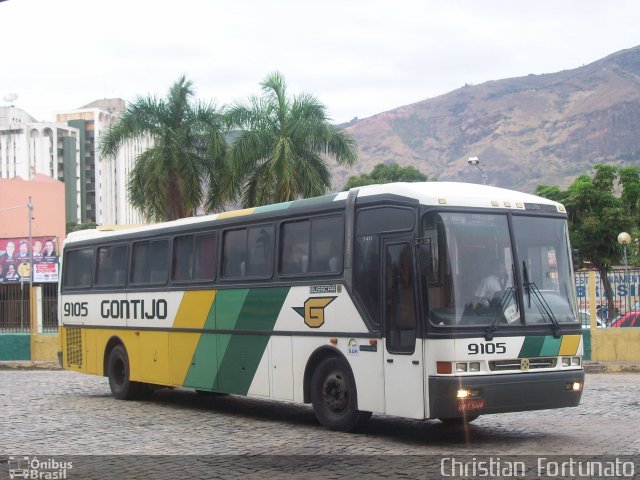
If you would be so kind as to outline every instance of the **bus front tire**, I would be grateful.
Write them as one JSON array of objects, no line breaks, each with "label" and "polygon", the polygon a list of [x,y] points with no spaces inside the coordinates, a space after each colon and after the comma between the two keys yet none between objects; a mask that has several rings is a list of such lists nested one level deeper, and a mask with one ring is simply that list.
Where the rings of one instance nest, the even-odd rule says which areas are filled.
[{"label": "bus front tire", "polygon": [[130,369],[128,356],[124,345],[117,345],[110,352],[108,363],[108,375],[110,388],[113,395],[116,399],[123,400],[130,400],[142,398],[150,394],[152,391],[147,384],[130,381]]},{"label": "bus front tire", "polygon": [[359,411],[357,407],[357,395],[355,381],[349,367],[340,359],[333,356],[322,361],[314,371],[311,383],[311,398],[314,411],[317,418],[324,427],[336,431],[349,432],[365,424],[371,416],[371,412]]}]

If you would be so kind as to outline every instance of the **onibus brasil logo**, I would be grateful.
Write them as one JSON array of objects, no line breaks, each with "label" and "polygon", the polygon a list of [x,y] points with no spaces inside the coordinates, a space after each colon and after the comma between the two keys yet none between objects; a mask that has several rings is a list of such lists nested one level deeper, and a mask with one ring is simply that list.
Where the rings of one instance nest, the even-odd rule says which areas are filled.
[{"label": "onibus brasil logo", "polygon": [[9,456],[8,463],[10,479],[27,479],[50,480],[61,480],[69,478],[67,475],[69,470],[73,468],[71,461],[62,461],[50,458],[43,460],[36,457],[22,456]]}]

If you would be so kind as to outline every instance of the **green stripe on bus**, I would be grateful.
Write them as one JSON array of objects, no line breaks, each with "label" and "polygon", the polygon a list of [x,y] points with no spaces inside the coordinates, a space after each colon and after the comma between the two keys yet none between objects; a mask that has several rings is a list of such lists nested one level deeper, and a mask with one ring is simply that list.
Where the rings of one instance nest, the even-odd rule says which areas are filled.
[{"label": "green stripe on bus", "polygon": [[[184,385],[189,387],[206,389],[215,388],[215,378],[217,370],[218,356],[217,352],[218,350],[217,339],[215,335],[207,334],[202,334],[199,340],[193,355],[192,360],[184,380]],[[215,322],[216,318],[215,311],[215,299],[211,306],[203,327],[205,329],[215,329]]]},{"label": "green stripe on bus", "polygon": [[[219,290],[214,303],[216,307],[216,328],[226,330],[232,330],[236,328],[237,321],[246,299],[250,291],[249,289],[239,289],[235,290]],[[219,335],[220,340],[219,345],[219,357],[221,360],[224,356],[229,342],[229,335]]]},{"label": "green stripe on bus", "polygon": [[543,336],[526,336],[518,357],[519,358],[538,357],[544,343],[545,337]]},{"label": "green stripe on bus", "polygon": [[285,202],[281,203],[268,205],[257,207],[255,208],[254,213],[255,214],[260,213],[271,212],[275,211],[282,210],[289,208],[293,202],[289,201],[290,202]]},{"label": "green stripe on bus", "polygon": [[558,338],[555,338],[551,336],[546,336],[539,355],[542,356],[557,356],[559,352],[561,343],[562,341],[562,337]]},{"label": "green stripe on bus", "polygon": [[[266,335],[219,335],[220,340],[227,345],[223,355],[218,369],[217,388],[223,392],[243,395],[247,394],[267,345],[270,337]],[[250,290],[245,299],[244,303],[235,323],[235,330],[273,330],[274,326],[290,288],[283,287],[281,288],[264,288]]]},{"label": "green stripe on bus", "polygon": [[297,200],[293,201],[289,207],[293,208],[316,205],[326,203],[333,201],[338,194],[330,194],[323,196]]}]

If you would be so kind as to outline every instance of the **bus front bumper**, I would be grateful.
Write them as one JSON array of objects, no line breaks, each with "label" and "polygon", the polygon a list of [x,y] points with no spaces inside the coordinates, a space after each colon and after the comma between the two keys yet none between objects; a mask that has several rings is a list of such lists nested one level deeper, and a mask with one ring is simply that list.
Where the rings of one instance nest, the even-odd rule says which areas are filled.
[{"label": "bus front bumper", "polygon": [[[429,418],[445,418],[468,417],[479,415],[577,406],[580,402],[584,380],[584,369],[577,370],[494,375],[472,376],[442,377],[429,376]],[[465,398],[458,398],[459,390],[466,390],[469,395]],[[576,382],[581,387],[577,390],[573,389]]]}]

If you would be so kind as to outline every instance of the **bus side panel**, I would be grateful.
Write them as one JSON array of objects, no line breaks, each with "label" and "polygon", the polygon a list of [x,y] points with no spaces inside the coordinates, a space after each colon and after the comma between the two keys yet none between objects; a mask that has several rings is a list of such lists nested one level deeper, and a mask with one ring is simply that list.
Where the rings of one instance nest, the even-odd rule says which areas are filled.
[{"label": "bus side panel", "polygon": [[292,337],[278,336],[272,336],[269,347],[271,370],[271,394],[272,398],[286,400],[294,400],[293,354],[292,347]]},{"label": "bus side panel", "polygon": [[86,373],[97,374],[102,374],[103,367],[101,362],[102,356],[98,354],[96,347],[96,334],[97,330],[93,329],[83,329],[83,344],[84,348],[85,370]]},{"label": "bus side panel", "polygon": [[[219,364],[217,380],[219,391],[243,395],[251,394],[265,396],[269,396],[269,370],[267,348],[271,333],[283,307],[285,299],[289,291],[289,287],[280,287],[276,288],[265,288],[222,290],[218,294],[215,301],[216,311],[216,328],[220,330],[234,330],[239,333],[228,334],[224,333],[218,336],[218,358]],[[253,384],[253,391],[249,391]]]},{"label": "bus side panel", "polygon": [[127,347],[131,372],[131,380],[163,385],[171,385],[169,362],[169,332],[147,331],[135,331],[133,337],[130,338]]},{"label": "bus side panel", "polygon": [[[217,356],[217,336],[213,334],[202,333],[178,332],[173,331],[170,335],[171,369],[171,384],[177,386],[186,386],[198,389],[217,389],[216,378],[218,365]],[[214,303],[217,292],[212,290],[204,290],[202,291],[189,291],[184,293],[178,310],[172,326],[176,329],[204,329],[211,330],[215,329],[215,310]]]},{"label": "bus side panel", "polygon": [[[172,333],[172,361],[175,365],[172,380],[174,384],[196,389],[217,390],[217,348],[218,342],[216,334]],[[189,369],[184,372],[184,365]]]},{"label": "bus side panel", "polygon": [[[375,347],[369,344],[369,339],[363,338],[338,338],[335,345],[330,342],[330,338],[308,337],[293,337],[293,358],[300,359],[293,364],[294,386],[294,400],[302,404],[304,397],[303,385],[305,369],[309,358],[318,349],[325,346],[337,349],[342,354],[349,364],[355,379],[358,401],[358,409],[378,413],[384,413],[385,406],[384,395],[383,345],[380,341]],[[365,346],[365,350],[360,349]]]}]

